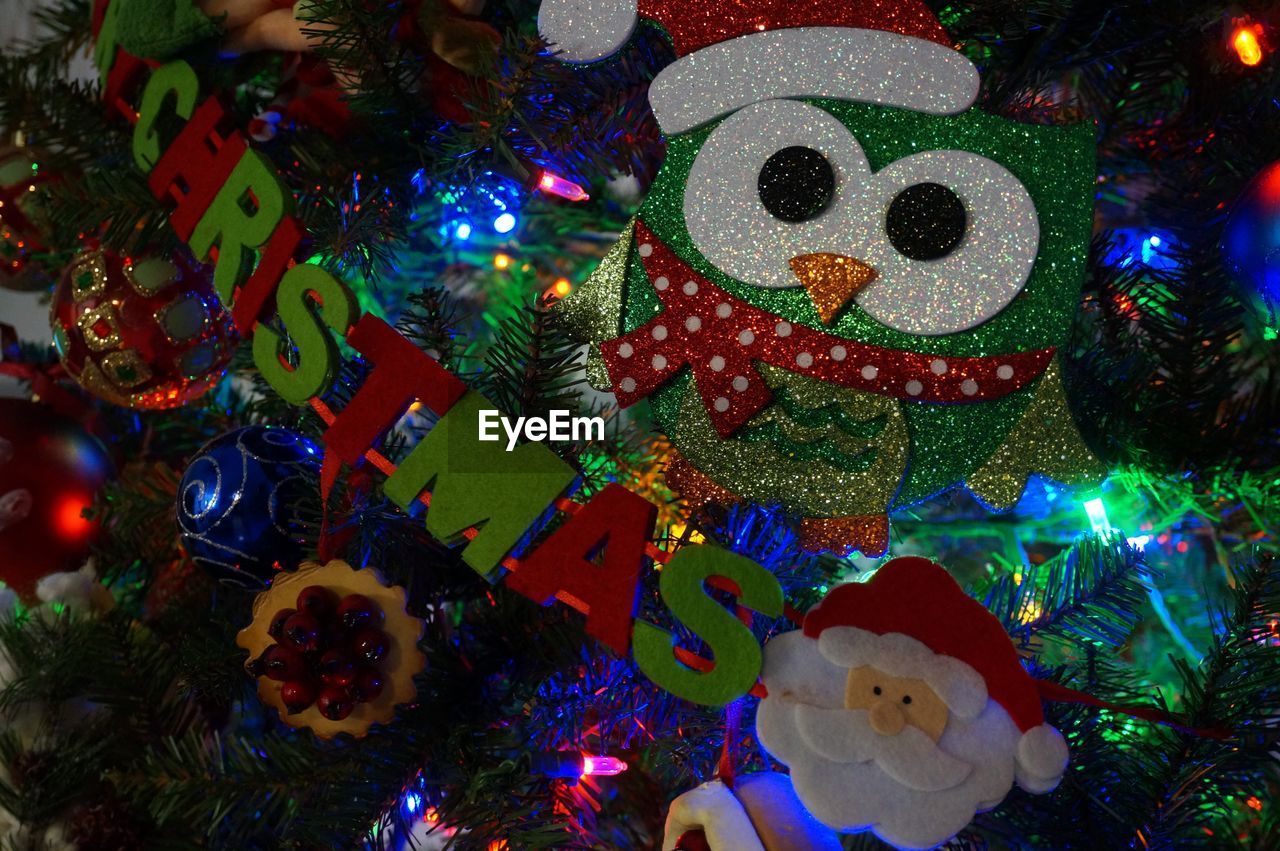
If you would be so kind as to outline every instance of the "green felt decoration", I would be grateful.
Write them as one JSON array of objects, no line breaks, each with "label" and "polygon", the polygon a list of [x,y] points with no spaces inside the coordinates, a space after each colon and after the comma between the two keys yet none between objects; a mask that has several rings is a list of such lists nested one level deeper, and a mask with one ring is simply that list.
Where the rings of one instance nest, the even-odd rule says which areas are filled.
[{"label": "green felt decoration", "polygon": [[330,385],[341,358],[335,337],[326,331],[326,327],[341,336],[360,313],[355,294],[343,283],[318,266],[300,263],[288,270],[281,280],[276,295],[278,314],[296,351],[297,366],[290,366],[283,359],[289,347],[289,341],[267,324],[258,324],[253,341],[254,361],[264,378],[282,398],[294,405],[305,405],[311,397],[321,395]]},{"label": "green felt decoration", "polygon": [[192,116],[199,94],[199,82],[193,68],[187,62],[171,62],[157,69],[150,76],[144,90],[132,139],[132,151],[135,164],[145,173],[150,171],[159,160],[164,146],[156,128],[157,124],[168,109],[179,118],[186,120]]},{"label": "green felt decoration", "polygon": [[709,646],[715,665],[709,672],[697,672],[678,661],[673,654],[675,635],[647,622],[637,620],[632,639],[634,657],[642,672],[659,686],[693,703],[720,707],[749,692],[761,671],[762,652],[750,628],[705,592],[705,582],[712,577],[723,577],[739,587],[738,604],[768,617],[779,617],[783,610],[783,592],[777,580],[766,568],[743,556],[712,546],[692,545],[682,547],[662,569],[659,586],[662,599],[673,615]]},{"label": "green felt decoration", "polygon": [[256,251],[268,242],[280,220],[288,213],[292,203],[292,195],[283,184],[273,165],[259,152],[248,150],[241,158],[192,233],[190,247],[197,258],[203,261],[207,259],[214,244],[220,246],[214,274],[215,288],[224,304],[231,304],[235,290],[247,277],[256,261]]},{"label": "green felt decoration", "polygon": [[452,542],[471,526],[479,527],[479,533],[462,549],[463,560],[481,574],[488,576],[533,524],[575,479],[575,471],[542,443],[527,443],[507,453],[504,441],[483,442],[478,439],[480,411],[496,409],[488,399],[471,390],[460,399],[413,450],[384,485],[385,495],[410,514],[419,509],[418,495],[425,490],[431,491],[431,504],[426,513],[426,531],[441,541]]},{"label": "green felt decoration", "polygon": [[118,18],[117,35],[119,45],[128,52],[140,58],[163,60],[179,54],[200,41],[220,37],[223,31],[221,24],[203,13],[194,0],[114,0],[110,3]]}]

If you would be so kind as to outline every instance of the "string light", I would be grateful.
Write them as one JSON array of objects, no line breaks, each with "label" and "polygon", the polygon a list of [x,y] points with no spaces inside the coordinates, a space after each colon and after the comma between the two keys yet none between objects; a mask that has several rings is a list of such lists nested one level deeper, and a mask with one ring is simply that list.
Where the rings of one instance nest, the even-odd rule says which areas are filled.
[{"label": "string light", "polygon": [[1106,532],[1112,528],[1107,513],[1105,505],[1101,497],[1095,497],[1084,502],[1083,506],[1090,522],[1092,530],[1096,533]]},{"label": "string light", "polygon": [[512,214],[508,212],[501,214],[494,219],[493,225],[496,232],[500,234],[507,234],[514,230],[517,224],[517,218]]},{"label": "string light", "polygon": [[582,187],[575,183],[543,169],[537,181],[537,188],[544,192],[574,202],[579,202],[589,200],[590,196]]},{"label": "string light", "polygon": [[626,771],[629,765],[623,760],[612,756],[592,755],[569,751],[557,751],[531,754],[530,772],[542,776],[576,781],[588,776],[615,776]]},{"label": "string light", "polygon": [[567,278],[561,277],[553,284],[553,291],[556,296],[562,298],[568,295],[572,288],[571,283]]},{"label": "string light", "polygon": [[1232,45],[1240,62],[1245,65],[1251,67],[1260,64],[1263,58],[1263,50],[1258,37],[1259,26],[1255,24],[1240,24],[1234,31],[1232,37]]},{"label": "string light", "polygon": [[596,756],[582,755],[582,776],[615,776],[624,772],[628,769],[627,762],[612,756]]},{"label": "string light", "polygon": [[496,269],[500,271],[504,271],[510,268],[512,261],[511,257],[504,253],[499,253],[494,256],[493,264]]}]

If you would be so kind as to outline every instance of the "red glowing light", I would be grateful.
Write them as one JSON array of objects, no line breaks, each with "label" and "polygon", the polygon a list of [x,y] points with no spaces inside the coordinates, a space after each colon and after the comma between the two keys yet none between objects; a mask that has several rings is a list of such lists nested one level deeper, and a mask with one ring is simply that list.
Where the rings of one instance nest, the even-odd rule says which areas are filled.
[{"label": "red glowing light", "polygon": [[552,173],[544,170],[538,179],[537,186],[542,191],[575,202],[586,201],[591,197],[580,185]]},{"label": "red glowing light", "polygon": [[1258,35],[1261,28],[1257,25],[1239,25],[1232,34],[1232,45],[1240,62],[1245,65],[1250,67],[1258,65],[1264,58],[1263,50]]},{"label": "red glowing light", "polygon": [[92,521],[84,517],[83,513],[91,504],[89,500],[82,496],[66,496],[61,499],[54,514],[54,524],[57,531],[65,538],[82,538],[91,532],[94,525]]},{"label": "red glowing light", "polygon": [[614,776],[625,772],[628,768],[627,762],[612,756],[592,756],[583,754],[582,759],[582,776]]}]

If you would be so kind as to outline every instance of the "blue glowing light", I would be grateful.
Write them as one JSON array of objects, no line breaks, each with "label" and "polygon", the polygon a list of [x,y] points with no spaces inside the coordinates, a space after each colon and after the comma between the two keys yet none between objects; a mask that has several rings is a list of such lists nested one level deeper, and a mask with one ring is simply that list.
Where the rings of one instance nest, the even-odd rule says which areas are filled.
[{"label": "blue glowing light", "polygon": [[403,800],[403,805],[406,811],[410,814],[416,814],[422,809],[423,800],[420,794],[411,790],[405,796]]},{"label": "blue glowing light", "polygon": [[1166,232],[1157,232],[1147,227],[1127,227],[1114,230],[1111,234],[1112,241],[1111,248],[1105,258],[1106,262],[1114,266],[1125,268],[1136,265],[1154,270],[1172,269],[1179,265],[1179,259],[1176,253],[1177,243],[1173,236]]},{"label": "blue glowing light", "polygon": [[515,216],[510,213],[504,213],[495,218],[493,225],[496,232],[502,234],[509,233],[516,228],[517,221]]},{"label": "blue glowing light", "polygon": [[472,225],[466,222],[462,222],[456,228],[455,235],[458,240],[463,241],[470,239],[473,230]]}]

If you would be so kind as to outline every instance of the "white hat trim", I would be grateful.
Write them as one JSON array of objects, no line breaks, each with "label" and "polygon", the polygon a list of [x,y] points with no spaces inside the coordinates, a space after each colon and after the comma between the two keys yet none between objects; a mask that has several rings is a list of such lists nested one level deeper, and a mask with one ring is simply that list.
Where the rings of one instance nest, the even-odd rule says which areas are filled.
[{"label": "white hat trim", "polygon": [[538,25],[540,33],[561,60],[574,63],[587,63],[601,60],[615,53],[629,40],[638,22],[637,0],[543,0],[539,8]]},{"label": "white hat trim", "polygon": [[904,108],[936,115],[949,115],[964,111],[976,101],[980,82],[978,71],[959,51],[929,40],[886,31],[838,27],[800,27],[753,33],[702,48],[665,68],[652,83],[648,98],[662,130],[669,136],[685,132],[757,101],[779,98],[832,98]]},{"label": "white hat trim", "polygon": [[819,652],[831,662],[850,669],[869,665],[889,675],[924,680],[957,716],[964,718],[976,718],[986,706],[988,697],[985,681],[975,669],[956,658],[936,653],[919,641],[901,633],[880,634],[849,626],[836,626],[824,629],[818,638]]},{"label": "white hat trim", "polygon": [[665,825],[663,851],[673,851],[682,835],[691,830],[702,829],[712,851],[765,851],[754,826],[741,802],[721,780],[712,780],[682,794],[671,803]]}]

